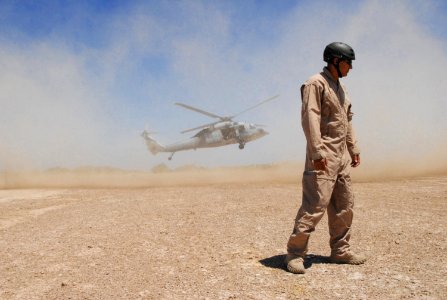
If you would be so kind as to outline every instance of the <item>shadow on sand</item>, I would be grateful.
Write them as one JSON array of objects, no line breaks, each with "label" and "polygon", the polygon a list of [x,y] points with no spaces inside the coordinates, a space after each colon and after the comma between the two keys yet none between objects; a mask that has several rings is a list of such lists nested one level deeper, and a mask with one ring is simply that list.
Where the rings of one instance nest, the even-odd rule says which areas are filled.
[{"label": "shadow on sand", "polygon": [[[265,266],[270,268],[281,269],[286,270],[286,266],[284,262],[286,255],[277,255],[270,257],[258,261]],[[331,263],[330,259],[328,256],[324,256],[318,255],[310,254],[305,256],[304,261],[304,266],[307,270],[309,268],[314,264],[327,264]]]}]

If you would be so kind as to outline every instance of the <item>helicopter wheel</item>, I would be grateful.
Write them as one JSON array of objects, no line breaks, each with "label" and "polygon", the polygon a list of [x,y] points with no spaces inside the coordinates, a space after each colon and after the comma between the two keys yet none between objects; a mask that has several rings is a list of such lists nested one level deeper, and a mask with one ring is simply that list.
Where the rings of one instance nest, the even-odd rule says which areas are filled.
[{"label": "helicopter wheel", "polygon": [[244,149],[244,144],[240,143],[242,144],[239,144],[239,149],[242,149],[240,150]]}]

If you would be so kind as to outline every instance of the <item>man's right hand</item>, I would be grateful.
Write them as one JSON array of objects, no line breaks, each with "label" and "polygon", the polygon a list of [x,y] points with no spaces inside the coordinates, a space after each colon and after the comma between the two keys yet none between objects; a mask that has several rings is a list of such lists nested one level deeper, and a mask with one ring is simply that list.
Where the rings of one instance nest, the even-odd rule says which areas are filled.
[{"label": "man's right hand", "polygon": [[315,170],[326,170],[327,164],[327,162],[325,158],[321,158],[323,159],[315,160],[313,161],[313,165]]}]

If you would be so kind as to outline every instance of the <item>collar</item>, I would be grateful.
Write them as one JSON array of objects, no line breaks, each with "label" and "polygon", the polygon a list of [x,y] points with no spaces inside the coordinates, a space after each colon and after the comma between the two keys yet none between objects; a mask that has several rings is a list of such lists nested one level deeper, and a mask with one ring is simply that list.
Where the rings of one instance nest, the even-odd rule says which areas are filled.
[{"label": "collar", "polygon": [[339,80],[335,80],[327,67],[324,67],[323,70],[323,74],[325,74],[327,78],[331,80],[331,82],[335,84],[338,88],[339,84]]}]

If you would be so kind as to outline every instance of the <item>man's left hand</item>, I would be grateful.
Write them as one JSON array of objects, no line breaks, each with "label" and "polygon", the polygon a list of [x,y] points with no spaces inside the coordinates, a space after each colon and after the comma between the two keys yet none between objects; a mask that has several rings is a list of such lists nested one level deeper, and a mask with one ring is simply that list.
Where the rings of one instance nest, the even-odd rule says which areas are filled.
[{"label": "man's left hand", "polygon": [[356,167],[360,165],[360,156],[358,153],[356,156],[355,154],[352,158],[351,166],[355,168]]}]

